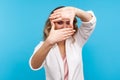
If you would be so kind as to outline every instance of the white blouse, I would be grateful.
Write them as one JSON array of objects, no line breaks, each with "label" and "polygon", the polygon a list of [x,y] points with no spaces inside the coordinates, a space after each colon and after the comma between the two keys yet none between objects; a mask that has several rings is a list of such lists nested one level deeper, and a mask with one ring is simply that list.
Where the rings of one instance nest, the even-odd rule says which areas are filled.
[{"label": "white blouse", "polygon": [[[74,36],[72,37],[71,37],[67,39],[65,44],[66,50],[66,56],[68,64],[69,73],[68,78],[68,80],[84,80],[83,70],[82,53],[82,48],[83,46],[86,42],[93,31],[95,27],[96,23],[96,18],[93,12],[92,11],[88,11],[88,13],[91,13],[93,17],[89,22],[82,22],[81,26],[80,27]],[[57,44],[56,44],[52,47],[42,65],[43,66],[41,66],[37,69],[33,69],[31,65],[31,61],[32,57],[34,54],[41,46],[44,42],[45,41],[41,41],[36,47],[29,61],[30,66],[32,70],[38,70],[42,68],[44,66],[46,74],[46,80],[64,80],[64,64]],[[74,37],[75,41],[73,43],[73,38]]]}]

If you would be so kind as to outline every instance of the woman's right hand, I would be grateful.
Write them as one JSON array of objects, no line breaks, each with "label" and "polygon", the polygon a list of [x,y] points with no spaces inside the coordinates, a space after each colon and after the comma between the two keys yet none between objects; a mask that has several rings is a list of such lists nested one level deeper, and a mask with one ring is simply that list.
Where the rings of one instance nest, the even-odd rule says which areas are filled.
[{"label": "woman's right hand", "polygon": [[76,9],[77,8],[73,7],[67,6],[69,7],[65,7],[55,10],[54,13],[50,15],[50,19],[54,19],[54,21],[64,19],[62,18],[69,19],[70,20],[70,24],[72,28],[73,26],[73,22],[76,15]]},{"label": "woman's right hand", "polygon": [[49,41],[50,44],[55,44],[56,43],[67,39],[74,34],[75,30],[72,29],[74,28],[66,28],[55,30],[55,26],[54,22],[51,21],[52,27],[49,35],[47,39],[45,40]]}]

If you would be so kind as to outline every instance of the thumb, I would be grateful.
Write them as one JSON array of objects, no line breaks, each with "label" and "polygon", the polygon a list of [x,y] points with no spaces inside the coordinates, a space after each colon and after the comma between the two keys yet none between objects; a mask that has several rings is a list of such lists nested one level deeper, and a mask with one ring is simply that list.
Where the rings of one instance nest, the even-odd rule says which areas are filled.
[{"label": "thumb", "polygon": [[51,21],[51,27],[52,25],[51,30],[55,30],[55,25],[53,21]]},{"label": "thumb", "polygon": [[70,21],[70,25],[73,29],[73,19],[71,19]]}]

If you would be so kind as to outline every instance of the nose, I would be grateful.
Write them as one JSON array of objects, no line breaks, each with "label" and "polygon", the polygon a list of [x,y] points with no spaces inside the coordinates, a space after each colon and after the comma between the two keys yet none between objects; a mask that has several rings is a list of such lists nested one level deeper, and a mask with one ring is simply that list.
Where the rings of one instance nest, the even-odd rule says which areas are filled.
[{"label": "nose", "polygon": [[64,28],[68,28],[69,26],[69,24],[68,26],[65,22],[63,25]]}]

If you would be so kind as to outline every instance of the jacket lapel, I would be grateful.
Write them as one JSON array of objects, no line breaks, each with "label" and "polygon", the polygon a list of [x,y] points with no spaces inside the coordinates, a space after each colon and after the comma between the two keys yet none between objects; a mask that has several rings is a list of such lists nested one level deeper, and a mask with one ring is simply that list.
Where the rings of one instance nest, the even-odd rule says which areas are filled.
[{"label": "jacket lapel", "polygon": [[66,40],[66,45],[65,43],[66,49],[66,55],[68,66],[69,71],[68,80],[72,80],[72,67],[69,65],[73,65],[71,63],[72,51],[71,53],[72,50],[71,49],[72,41],[71,43],[72,37],[70,37],[70,38]]},{"label": "jacket lapel", "polygon": [[62,80],[64,80],[64,67],[62,58],[60,52],[59,48],[57,44],[56,43],[54,49],[55,51],[55,55],[58,62],[59,67],[61,72]]}]

